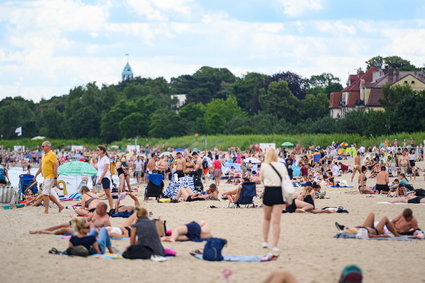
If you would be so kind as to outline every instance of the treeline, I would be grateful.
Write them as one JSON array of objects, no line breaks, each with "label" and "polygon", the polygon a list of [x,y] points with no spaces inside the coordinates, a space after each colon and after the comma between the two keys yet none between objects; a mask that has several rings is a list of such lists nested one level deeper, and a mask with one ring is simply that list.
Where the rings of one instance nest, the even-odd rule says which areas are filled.
[{"label": "treeline", "polygon": [[[387,112],[351,112],[343,119],[334,120],[329,117],[329,93],[343,89],[339,79],[328,73],[305,78],[291,72],[282,72],[271,76],[258,73],[249,73],[241,77],[237,77],[225,68],[202,67],[192,75],[184,75],[171,79],[169,83],[163,78],[137,78],[112,85],[99,86],[93,83],[71,89],[68,94],[41,101],[38,103],[18,97],[12,98],[8,97],[0,101],[0,132],[5,140],[17,137],[14,132],[17,127],[23,126],[23,137],[43,136],[58,139],[100,138],[106,142],[136,137],[165,138],[197,134],[202,135],[235,134],[287,134],[310,133],[360,133],[365,136],[391,133],[401,131],[421,131],[425,129],[424,112],[424,93],[416,95],[410,88],[386,88],[383,104]],[[186,94],[186,102],[181,108],[177,108],[178,99],[172,98],[172,94]]]}]

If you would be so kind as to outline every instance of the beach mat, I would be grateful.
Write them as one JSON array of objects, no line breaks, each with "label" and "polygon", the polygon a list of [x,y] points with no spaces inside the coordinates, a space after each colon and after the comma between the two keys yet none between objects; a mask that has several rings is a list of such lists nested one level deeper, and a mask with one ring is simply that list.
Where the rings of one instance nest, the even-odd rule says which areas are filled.
[{"label": "beach mat", "polygon": [[329,186],[332,188],[352,188],[355,186]]},{"label": "beach mat", "polygon": [[91,257],[105,259],[123,259],[122,255],[120,254],[116,254],[106,253],[104,254],[95,254],[91,255]]},{"label": "beach mat", "polygon": [[[229,255],[223,255],[223,261],[234,262],[268,262],[274,260],[276,260],[266,256],[249,256]],[[194,257],[198,259],[203,260],[202,254],[193,254]]]},{"label": "beach mat", "polygon": [[[394,241],[414,241],[418,240],[418,239],[411,236],[400,236],[398,237],[386,237],[370,238],[366,239],[369,240],[375,240]],[[341,233],[337,233],[334,237],[334,238],[341,239],[358,239],[360,238],[356,238],[356,234],[352,234],[343,232]]]},{"label": "beach mat", "polygon": [[411,205],[425,205],[424,203],[399,203],[383,202],[377,202],[377,204],[389,204],[408,205],[406,204]]},{"label": "beach mat", "polygon": [[[55,237],[62,239],[70,239],[72,235],[58,235]],[[128,240],[131,238],[127,237],[123,237],[125,238],[109,238],[112,240]]]}]

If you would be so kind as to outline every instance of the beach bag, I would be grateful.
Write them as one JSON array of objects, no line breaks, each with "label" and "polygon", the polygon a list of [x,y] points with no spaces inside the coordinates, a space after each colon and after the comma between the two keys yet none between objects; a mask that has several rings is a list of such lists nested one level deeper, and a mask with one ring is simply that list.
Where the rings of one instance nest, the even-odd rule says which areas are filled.
[{"label": "beach bag", "polygon": [[154,219],[158,235],[161,237],[165,236],[166,234],[167,229],[166,228],[166,221],[159,219]]},{"label": "beach bag", "polygon": [[[273,169],[278,175],[281,181],[282,194],[284,202],[289,205],[290,204],[291,204],[293,200],[294,188],[293,184],[288,175],[289,174],[286,174],[282,177],[281,175],[274,166],[270,163],[269,162],[270,165]],[[284,170],[286,170],[286,167],[284,167]]]},{"label": "beach bag", "polygon": [[227,240],[219,238],[209,238],[206,243],[203,252],[203,256],[202,256],[204,260],[213,261],[223,261],[222,251],[223,247],[227,244]]},{"label": "beach bag", "polygon": [[77,256],[84,257],[88,257],[90,253],[89,250],[85,247],[81,245],[77,246],[72,246],[68,248],[68,249],[64,252],[70,256]]},{"label": "beach bag", "polygon": [[138,244],[136,245],[132,245],[127,248],[122,255],[124,258],[131,259],[150,259],[153,254],[153,249],[148,246]]}]

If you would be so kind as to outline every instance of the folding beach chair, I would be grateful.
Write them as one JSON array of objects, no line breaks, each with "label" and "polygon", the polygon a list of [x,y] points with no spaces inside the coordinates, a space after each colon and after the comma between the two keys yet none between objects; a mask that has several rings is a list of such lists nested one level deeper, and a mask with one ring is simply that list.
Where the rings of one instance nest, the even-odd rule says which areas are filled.
[{"label": "folding beach chair", "polygon": [[253,197],[256,196],[256,183],[254,182],[245,182],[241,184],[243,185],[242,186],[239,198],[236,202],[231,201],[230,199],[228,208],[229,207],[230,207],[232,203],[235,207],[233,208],[240,207],[240,205],[245,205],[245,207],[249,207],[249,205],[254,204]]},{"label": "folding beach chair", "polygon": [[145,187],[145,192],[144,199],[146,200],[150,197],[154,197],[157,199],[161,198],[163,194],[164,183],[163,180],[164,176],[160,174],[150,174],[147,176],[148,182],[146,189]]}]

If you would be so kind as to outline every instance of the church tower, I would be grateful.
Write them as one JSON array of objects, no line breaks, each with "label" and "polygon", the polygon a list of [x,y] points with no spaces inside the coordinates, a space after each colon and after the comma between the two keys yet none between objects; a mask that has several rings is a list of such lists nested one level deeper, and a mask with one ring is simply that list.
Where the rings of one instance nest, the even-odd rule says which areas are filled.
[{"label": "church tower", "polygon": [[122,72],[122,81],[129,80],[133,79],[133,73],[130,65],[129,64],[128,59],[128,55],[126,55],[127,57],[127,62]]}]

